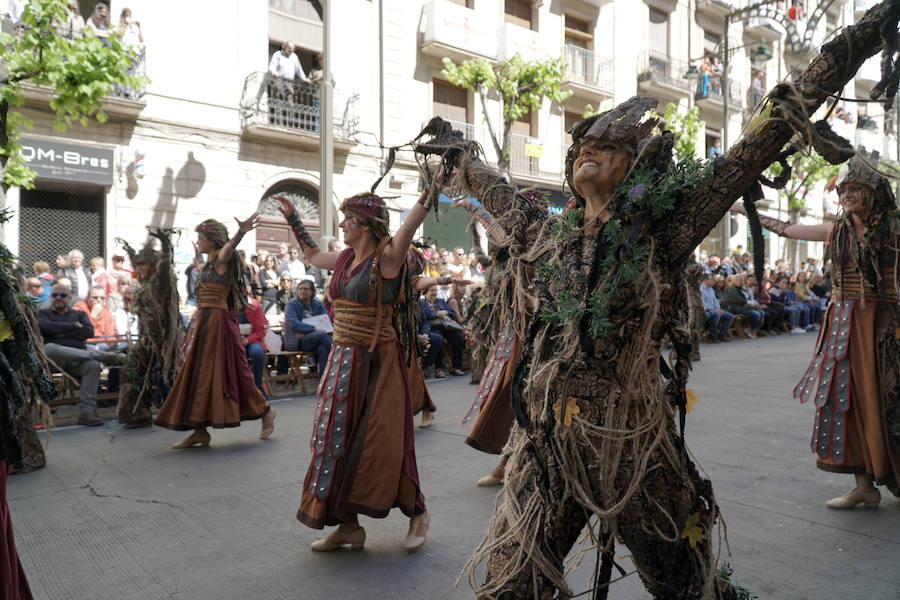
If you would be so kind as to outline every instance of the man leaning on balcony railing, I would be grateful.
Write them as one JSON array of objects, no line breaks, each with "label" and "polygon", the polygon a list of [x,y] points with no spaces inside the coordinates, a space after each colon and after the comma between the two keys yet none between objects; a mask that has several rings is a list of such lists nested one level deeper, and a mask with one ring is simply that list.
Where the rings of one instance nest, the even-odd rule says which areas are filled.
[{"label": "man leaning on balcony railing", "polygon": [[285,41],[281,48],[272,55],[269,65],[269,73],[270,77],[269,94],[270,101],[274,100],[276,105],[281,104],[282,110],[275,110],[273,117],[283,125],[289,125],[286,120],[288,106],[297,102],[295,86],[297,82],[310,83],[304,71],[297,55],[294,51],[294,44],[289,41]]}]

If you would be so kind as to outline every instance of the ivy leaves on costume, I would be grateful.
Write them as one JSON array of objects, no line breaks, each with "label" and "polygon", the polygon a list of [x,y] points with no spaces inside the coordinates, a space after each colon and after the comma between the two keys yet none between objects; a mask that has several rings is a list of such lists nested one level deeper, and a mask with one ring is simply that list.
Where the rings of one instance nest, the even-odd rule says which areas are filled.
[{"label": "ivy leaves on costume", "polygon": [[[28,389],[33,389],[45,402],[56,398],[56,390],[37,354],[36,345],[36,327],[31,300],[21,293],[16,282],[18,278],[14,270],[14,255],[0,242],[0,332],[0,411],[0,461],[15,463],[22,459],[22,442],[16,410],[22,406]],[[9,211],[0,211],[0,223],[8,221]]]},{"label": "ivy leaves on costume", "polygon": [[[538,278],[557,291],[549,304],[542,307],[539,317],[547,324],[561,328],[574,323],[583,323],[592,338],[604,338],[610,325],[610,311],[623,286],[634,282],[645,271],[651,252],[650,244],[643,235],[643,227],[664,224],[679,197],[689,194],[712,174],[715,164],[690,157],[682,157],[662,174],[652,163],[643,162],[615,189],[613,204],[613,217],[604,223],[596,237],[594,257],[587,282],[582,278],[582,269],[565,268],[558,259],[543,263],[536,269]],[[578,238],[584,224],[584,211],[580,208],[568,211],[552,224],[551,235],[561,245]],[[587,293],[579,293],[586,283],[588,287]],[[571,253],[566,252],[567,260],[571,261]],[[580,254],[574,246],[570,250]]]}]

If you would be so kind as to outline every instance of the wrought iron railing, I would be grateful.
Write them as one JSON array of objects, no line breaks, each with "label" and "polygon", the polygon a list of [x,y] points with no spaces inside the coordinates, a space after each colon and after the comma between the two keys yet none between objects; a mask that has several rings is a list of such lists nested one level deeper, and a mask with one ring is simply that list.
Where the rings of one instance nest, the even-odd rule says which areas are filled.
[{"label": "wrought iron railing", "polygon": [[655,81],[681,89],[687,92],[692,91],[693,85],[691,81],[683,79],[688,67],[687,62],[670,57],[666,54],[653,51],[647,51],[640,54],[638,60],[638,81]]},{"label": "wrought iron railing", "polygon": [[572,80],[581,82],[605,90],[613,90],[613,62],[611,58],[603,57],[584,48],[569,44],[564,48],[567,64],[567,77]]},{"label": "wrought iron railing", "polygon": [[[702,73],[696,84],[695,95],[695,99],[699,100],[709,98],[715,99],[721,102],[723,99],[723,93],[721,76],[714,74],[708,76],[708,81],[704,82]],[[737,106],[743,106],[742,86],[739,81],[728,80],[729,95],[729,104]]]},{"label": "wrought iron railing", "polygon": [[[298,81],[288,81],[276,78],[267,72],[255,72],[246,77],[240,107],[242,128],[252,125],[271,125],[286,129],[316,133],[320,131],[320,93],[318,84]],[[336,136],[347,139],[352,138],[357,132],[359,124],[359,94],[336,89],[333,93],[333,131]]]},{"label": "wrought iron railing", "polygon": [[517,134],[511,134],[510,147],[510,172],[514,175],[523,175],[548,179],[561,179],[563,171],[563,154],[560,144],[546,143],[543,139]]}]

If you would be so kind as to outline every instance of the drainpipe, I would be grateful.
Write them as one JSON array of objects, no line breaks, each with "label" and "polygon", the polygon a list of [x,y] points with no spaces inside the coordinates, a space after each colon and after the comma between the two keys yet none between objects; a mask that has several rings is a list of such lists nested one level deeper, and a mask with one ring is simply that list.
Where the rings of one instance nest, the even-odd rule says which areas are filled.
[{"label": "drainpipe", "polygon": [[334,236],[335,231],[334,216],[334,204],[332,198],[333,152],[333,88],[331,71],[332,59],[332,2],[325,1],[323,5],[323,76],[320,88],[320,182],[321,236]]}]

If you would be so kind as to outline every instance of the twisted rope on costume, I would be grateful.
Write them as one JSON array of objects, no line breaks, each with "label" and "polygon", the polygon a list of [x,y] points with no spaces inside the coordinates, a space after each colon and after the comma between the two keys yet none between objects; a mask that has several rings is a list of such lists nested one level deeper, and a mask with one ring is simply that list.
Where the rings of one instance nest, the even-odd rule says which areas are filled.
[{"label": "twisted rope on costume", "polygon": [[[334,326],[333,341],[336,343],[352,345],[368,345],[371,340],[377,318],[375,306],[361,305],[341,299],[336,299],[333,304],[334,312]],[[382,314],[381,325],[378,334],[378,342],[384,342],[397,339],[396,332],[392,325],[391,316],[393,312],[393,306],[385,304],[381,308]]]}]

